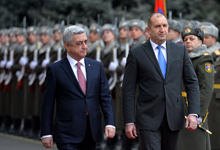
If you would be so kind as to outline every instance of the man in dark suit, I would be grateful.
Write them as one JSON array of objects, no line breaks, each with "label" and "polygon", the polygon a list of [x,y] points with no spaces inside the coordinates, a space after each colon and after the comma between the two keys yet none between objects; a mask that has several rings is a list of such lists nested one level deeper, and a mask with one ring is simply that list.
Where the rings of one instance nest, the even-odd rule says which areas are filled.
[{"label": "man in dark suit", "polygon": [[[125,69],[125,74],[123,82],[123,110],[125,127],[125,131],[128,138],[133,139],[137,137],[136,125],[139,130],[140,136],[140,142],[141,150],[174,150],[176,149],[180,129],[184,128],[184,123],[185,119],[183,102],[181,92],[181,85],[183,81],[187,90],[189,105],[189,114],[185,124],[186,128],[192,131],[197,128],[197,117],[200,111],[200,101],[198,81],[185,46],[168,41],[166,39],[168,31],[168,25],[167,20],[163,14],[159,13],[153,13],[148,19],[148,26],[146,29],[150,35],[150,39],[145,43],[137,47],[130,50]],[[139,94],[135,105],[135,89],[137,84],[139,88]],[[135,116],[135,110],[136,112],[136,119]]]},{"label": "man in dark suit", "polygon": [[58,149],[61,150],[95,150],[96,142],[102,141],[103,137],[102,130],[101,108],[103,112],[106,125],[105,130],[105,136],[108,138],[113,138],[115,134],[115,126],[114,115],[111,96],[110,94],[107,79],[102,64],[99,62],[85,57],[88,50],[87,43],[87,38],[84,29],[76,26],[71,26],[65,29],[63,37],[64,46],[67,51],[67,56],[63,59],[51,65],[47,69],[47,75],[45,83],[45,88],[42,107],[41,122],[41,133],[43,145],[47,148],[53,148],[52,132],[53,110],[56,101],[55,137]]}]

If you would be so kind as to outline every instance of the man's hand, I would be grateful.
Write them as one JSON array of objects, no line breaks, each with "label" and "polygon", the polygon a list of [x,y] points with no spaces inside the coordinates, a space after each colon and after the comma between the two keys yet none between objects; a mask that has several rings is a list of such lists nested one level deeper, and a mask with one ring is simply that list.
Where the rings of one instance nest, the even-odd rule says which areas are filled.
[{"label": "man's hand", "polygon": [[125,126],[125,130],[126,136],[130,139],[135,139],[137,137],[137,133],[135,124],[130,124]]},{"label": "man's hand", "polygon": [[46,138],[42,138],[42,142],[44,147],[47,148],[53,148],[53,138],[51,137],[44,137]]},{"label": "man's hand", "polygon": [[185,128],[186,128],[190,131],[192,131],[196,130],[197,126],[197,117],[193,115],[188,115],[188,116],[186,120],[186,124]]},{"label": "man's hand", "polygon": [[106,138],[113,138],[115,135],[115,128],[111,127],[105,127],[105,134]]}]

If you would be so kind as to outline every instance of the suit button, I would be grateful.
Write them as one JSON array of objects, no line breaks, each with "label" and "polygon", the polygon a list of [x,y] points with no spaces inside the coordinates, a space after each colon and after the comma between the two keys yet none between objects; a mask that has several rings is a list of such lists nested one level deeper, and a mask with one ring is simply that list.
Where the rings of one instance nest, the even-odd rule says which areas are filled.
[{"label": "suit button", "polygon": [[87,98],[84,99],[87,101]]},{"label": "suit button", "polygon": [[86,115],[86,112],[82,113],[85,115]]}]

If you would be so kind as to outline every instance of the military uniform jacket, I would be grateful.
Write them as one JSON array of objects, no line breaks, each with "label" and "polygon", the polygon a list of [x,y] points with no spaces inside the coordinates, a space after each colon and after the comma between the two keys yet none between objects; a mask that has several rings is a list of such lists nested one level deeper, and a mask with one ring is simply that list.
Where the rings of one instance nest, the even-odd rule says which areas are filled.
[{"label": "military uniform jacket", "polygon": [[[64,59],[65,54],[66,56],[66,51],[64,50],[64,46],[62,40],[58,41],[60,42],[54,43],[54,44],[51,49],[50,54],[51,59],[50,60],[51,63],[50,64],[58,60],[58,55],[61,55],[59,56],[61,60],[63,57]],[[58,54],[58,52],[61,47],[61,54]]]},{"label": "military uniform jacket", "polygon": [[116,46],[117,48],[117,43],[114,41],[112,42],[102,50],[101,54],[101,58],[102,62],[106,75],[108,79],[111,77],[112,73],[113,72],[108,69],[108,68],[111,61],[113,61],[113,50]]},{"label": "military uniform jacket", "polygon": [[211,98],[213,90],[214,78],[214,70],[213,59],[211,55],[207,53],[205,44],[203,45],[198,48],[194,50],[190,53],[189,54],[190,57],[195,71],[197,75],[200,89],[200,114],[203,118],[206,116],[209,105]]},{"label": "military uniform jacket", "polygon": [[98,40],[93,43],[89,42],[91,43],[88,43],[88,50],[87,57],[95,60],[97,59],[96,56],[96,50],[99,48],[103,49],[104,47],[104,45],[103,40],[99,39],[101,40]]},{"label": "military uniform jacket", "polygon": [[145,35],[142,35],[137,41],[132,43],[131,48],[132,48],[136,47],[140,45],[144,42],[146,42],[146,38]]},{"label": "military uniform jacket", "polygon": [[218,42],[217,41],[214,45],[208,48],[207,49],[209,54],[212,55],[214,61],[215,63],[216,59],[220,56],[220,50],[219,52],[220,48],[220,43]]}]

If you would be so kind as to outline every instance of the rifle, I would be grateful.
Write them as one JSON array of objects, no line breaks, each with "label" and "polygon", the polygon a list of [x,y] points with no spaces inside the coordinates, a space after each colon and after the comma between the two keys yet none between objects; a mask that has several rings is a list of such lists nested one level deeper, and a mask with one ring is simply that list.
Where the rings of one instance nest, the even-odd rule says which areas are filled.
[{"label": "rifle", "polygon": [[[4,88],[4,92],[10,92],[10,82],[12,78],[12,73],[9,69],[8,75],[7,73],[5,81],[4,83],[5,87]],[[11,50],[10,53],[10,62],[12,62],[13,64],[14,60],[14,50]]]},{"label": "rifle", "polygon": [[[101,57],[100,59],[101,55],[101,47],[100,38],[100,34],[99,36],[99,40],[98,38],[99,42],[99,45],[96,50],[96,59],[97,61],[101,61]],[[100,14],[97,15],[97,21],[99,27],[100,24]],[[99,34],[99,33],[98,32],[98,34]]]},{"label": "rifle", "polygon": [[[115,86],[117,82],[117,73],[115,70],[113,73],[113,80],[109,86],[109,90],[112,90]],[[113,62],[115,62],[116,64],[117,60],[117,48],[116,45],[113,49]],[[115,31],[117,27],[117,19],[118,19],[116,16],[113,28]]]},{"label": "rifle", "polygon": [[[3,90],[4,88],[4,82],[3,82],[5,78],[6,73],[5,68],[2,73],[0,75],[0,90]],[[3,69],[7,61],[7,57],[8,51],[7,47],[5,47],[3,57],[3,61],[2,59],[1,63]]]}]

